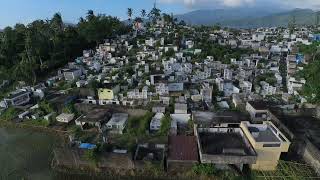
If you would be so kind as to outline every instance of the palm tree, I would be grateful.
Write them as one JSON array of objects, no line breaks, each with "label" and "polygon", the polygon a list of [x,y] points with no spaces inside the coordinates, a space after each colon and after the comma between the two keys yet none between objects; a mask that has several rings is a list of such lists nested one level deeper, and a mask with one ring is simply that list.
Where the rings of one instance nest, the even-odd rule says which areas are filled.
[{"label": "palm tree", "polygon": [[144,9],[142,9],[141,12],[141,17],[144,18],[145,18],[146,14],[146,10]]},{"label": "palm tree", "polygon": [[128,19],[131,23],[131,20],[133,12],[132,8],[128,8],[127,11]]},{"label": "palm tree", "polygon": [[161,15],[161,10],[154,7],[150,12],[148,15],[149,19],[150,17],[154,23],[158,20]]}]

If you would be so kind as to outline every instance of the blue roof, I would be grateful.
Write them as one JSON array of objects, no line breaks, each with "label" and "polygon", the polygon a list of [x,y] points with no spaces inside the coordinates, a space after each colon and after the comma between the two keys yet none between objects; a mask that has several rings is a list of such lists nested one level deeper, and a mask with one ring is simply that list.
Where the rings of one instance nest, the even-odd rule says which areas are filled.
[{"label": "blue roof", "polygon": [[184,89],[184,84],[182,83],[169,83],[168,85],[168,89],[170,92],[177,91],[183,91]]},{"label": "blue roof", "polygon": [[320,41],[320,34],[313,34],[313,40],[316,41]]},{"label": "blue roof", "polygon": [[303,62],[304,60],[304,55],[302,54],[297,54],[296,57],[296,63],[298,64]]},{"label": "blue roof", "polygon": [[79,146],[80,149],[95,149],[96,147],[96,145],[87,143],[81,143]]}]

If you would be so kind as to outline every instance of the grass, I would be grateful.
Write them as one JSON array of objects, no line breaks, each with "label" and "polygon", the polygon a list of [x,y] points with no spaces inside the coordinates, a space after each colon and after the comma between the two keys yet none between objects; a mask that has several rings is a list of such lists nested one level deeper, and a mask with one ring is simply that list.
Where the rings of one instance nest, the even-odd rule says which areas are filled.
[{"label": "grass", "polygon": [[32,126],[47,127],[50,125],[50,122],[44,119],[39,119],[33,120],[35,119],[31,119],[29,120],[23,121],[22,124]]},{"label": "grass", "polygon": [[276,171],[269,171],[271,172],[265,171],[253,171],[253,175],[256,179],[275,180],[279,179],[294,180],[314,179],[319,179],[319,178],[313,170],[311,166],[305,164],[292,162],[284,161],[279,161],[278,167],[277,167]]}]

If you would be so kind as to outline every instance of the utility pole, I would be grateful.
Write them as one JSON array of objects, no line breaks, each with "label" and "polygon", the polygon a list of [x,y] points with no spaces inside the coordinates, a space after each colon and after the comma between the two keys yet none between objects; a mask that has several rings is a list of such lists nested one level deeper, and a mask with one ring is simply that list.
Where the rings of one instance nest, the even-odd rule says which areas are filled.
[{"label": "utility pole", "polygon": [[316,26],[319,26],[320,22],[320,11],[316,12]]},{"label": "utility pole", "polygon": [[290,36],[292,34],[295,28],[296,24],[296,17],[294,14],[291,16],[291,20],[289,20],[288,27],[290,32]]}]

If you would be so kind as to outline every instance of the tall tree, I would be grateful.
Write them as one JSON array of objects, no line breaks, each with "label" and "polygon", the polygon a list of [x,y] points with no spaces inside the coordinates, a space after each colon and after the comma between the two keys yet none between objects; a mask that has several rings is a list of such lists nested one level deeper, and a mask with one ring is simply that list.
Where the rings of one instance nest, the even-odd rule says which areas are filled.
[{"label": "tall tree", "polygon": [[55,13],[53,17],[50,22],[50,26],[54,31],[56,33],[62,33],[63,29],[63,21],[60,13]]},{"label": "tall tree", "polygon": [[141,11],[141,17],[144,19],[146,16],[146,11],[147,10],[143,9]]},{"label": "tall tree", "polygon": [[128,8],[127,11],[128,19],[130,23],[132,19],[132,17],[133,12],[132,8]]},{"label": "tall tree", "polygon": [[161,14],[161,10],[156,8],[155,6],[150,12],[148,15],[148,16],[153,22],[154,23],[160,18]]}]

